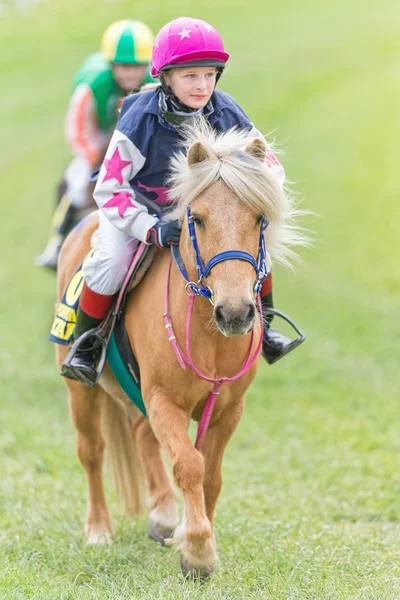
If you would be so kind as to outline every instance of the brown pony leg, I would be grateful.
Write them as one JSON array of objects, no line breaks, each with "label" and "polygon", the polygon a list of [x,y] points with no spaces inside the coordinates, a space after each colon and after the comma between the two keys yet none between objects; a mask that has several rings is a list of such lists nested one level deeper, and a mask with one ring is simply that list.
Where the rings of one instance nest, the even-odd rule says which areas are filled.
[{"label": "brown pony leg", "polygon": [[204,491],[206,510],[207,515],[213,527],[215,508],[222,485],[221,467],[225,449],[230,439],[240,420],[243,411],[244,403],[244,397],[240,401],[230,405],[221,413],[217,422],[208,431],[201,450],[204,457],[205,465]]},{"label": "brown pony leg", "polygon": [[171,460],[174,477],[177,484],[182,491],[184,500],[184,515],[182,523],[175,531],[173,539],[168,541],[168,545],[174,545],[181,553],[181,567],[184,574],[204,578],[212,573],[217,556],[215,546],[212,537],[211,524],[206,514],[203,489],[204,469],[204,459],[200,452],[194,448],[188,434],[188,429],[190,417],[185,411],[170,400],[166,394],[157,389],[153,391],[148,405],[150,422],[155,434],[168,453]]},{"label": "brown pony leg", "polygon": [[100,425],[101,405],[106,399],[106,393],[99,387],[89,388],[78,382],[68,380],[67,384],[69,395],[69,404],[71,416],[77,432],[77,451],[79,459],[85,471],[87,479],[89,502],[85,530],[89,542],[96,544],[110,541],[112,530],[112,524],[105,497],[103,483],[102,469],[105,445],[101,433]]},{"label": "brown pony leg", "polygon": [[150,537],[164,546],[164,540],[171,537],[179,522],[178,503],[177,495],[166,469],[162,456],[160,443],[155,436],[148,419],[141,415],[133,425],[133,433],[140,457],[143,470],[147,480],[151,501],[151,511],[149,517],[148,530]]}]

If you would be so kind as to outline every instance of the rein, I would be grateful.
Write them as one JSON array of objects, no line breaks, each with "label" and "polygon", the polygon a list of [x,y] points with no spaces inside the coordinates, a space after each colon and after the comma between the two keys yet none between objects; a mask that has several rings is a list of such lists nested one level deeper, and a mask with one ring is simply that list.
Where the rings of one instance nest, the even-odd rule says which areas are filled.
[{"label": "rein", "polygon": [[[189,206],[187,210],[189,232],[196,257],[196,265],[198,277],[198,283],[191,282],[189,278],[178,247],[173,247],[167,271],[164,296],[164,312],[163,316],[166,330],[174,352],[180,365],[185,370],[187,366],[202,379],[215,384],[207,399],[199,425],[196,440],[194,445],[196,449],[200,449],[207,432],[220,388],[224,383],[232,383],[249,370],[258,357],[262,346],[264,326],[262,319],[260,338],[253,353],[254,329],[252,333],[249,351],[243,366],[237,374],[231,377],[211,378],[201,372],[194,364],[191,353],[190,340],[190,330],[195,297],[202,296],[208,299],[213,304],[213,291],[202,283],[203,278],[207,277],[214,266],[222,261],[236,259],[247,261],[254,267],[257,277],[254,290],[260,312],[262,312],[260,293],[261,285],[268,272],[266,261],[266,253],[264,233],[269,221],[263,218],[260,229],[259,252],[257,262],[252,255],[242,251],[229,251],[220,253],[215,256],[205,265],[200,256],[192,215]],[[185,342],[186,353],[182,349],[177,340],[169,313],[169,285],[172,261],[173,256],[179,270],[186,281],[186,292],[189,296],[189,302],[186,319]]]}]

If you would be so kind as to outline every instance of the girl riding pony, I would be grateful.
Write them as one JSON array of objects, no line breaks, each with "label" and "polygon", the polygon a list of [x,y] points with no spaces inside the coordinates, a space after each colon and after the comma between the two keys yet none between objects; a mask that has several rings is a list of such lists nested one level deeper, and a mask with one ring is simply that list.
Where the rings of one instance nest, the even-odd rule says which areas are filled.
[{"label": "girl riding pony", "polygon": [[[254,137],[262,137],[243,110],[231,96],[215,89],[229,58],[219,34],[213,26],[201,20],[181,17],[165,25],[156,37],[153,49],[151,75],[160,79],[160,85],[155,89],[131,96],[124,100],[118,122],[100,171],[93,198],[101,209],[96,250],[84,262],[85,281],[80,299],[74,335],[76,339],[91,328],[97,327],[107,314],[123,282],[139,242],[166,248],[179,243],[181,224],[177,221],[163,221],[157,216],[151,215],[141,199],[145,198],[157,204],[161,215],[169,205],[166,183],[171,155],[179,149],[181,124],[199,116],[206,119],[212,128],[224,132],[234,127],[254,132]],[[76,380],[83,373],[82,381],[95,383],[98,377],[97,365],[98,353],[86,339],[72,357],[65,360],[61,374]],[[300,342],[291,340],[271,328],[271,314],[265,312],[266,324],[263,343],[263,355],[269,363],[273,363],[293,349]],[[270,274],[264,281],[261,292],[263,309],[272,308],[272,284]],[[273,153],[268,149],[265,160],[278,171],[283,186],[284,171]]]}]

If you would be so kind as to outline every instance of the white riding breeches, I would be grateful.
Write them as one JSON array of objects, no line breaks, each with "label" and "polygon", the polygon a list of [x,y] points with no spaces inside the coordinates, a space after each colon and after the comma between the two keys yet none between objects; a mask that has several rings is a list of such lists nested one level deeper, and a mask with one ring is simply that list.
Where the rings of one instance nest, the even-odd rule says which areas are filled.
[{"label": "white riding breeches", "polygon": [[95,234],[94,253],[84,261],[83,269],[86,283],[91,290],[100,294],[107,295],[111,295],[119,291],[131,264],[140,242],[136,239],[120,231],[100,212],[99,215],[99,228]]}]

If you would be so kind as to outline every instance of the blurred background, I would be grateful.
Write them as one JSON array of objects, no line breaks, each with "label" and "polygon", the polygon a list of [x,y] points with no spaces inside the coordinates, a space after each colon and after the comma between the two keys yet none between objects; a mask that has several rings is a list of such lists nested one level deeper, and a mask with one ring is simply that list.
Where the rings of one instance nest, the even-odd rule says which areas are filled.
[{"label": "blurred background", "polygon": [[[390,0],[363,4],[355,1],[283,0],[277,4],[263,0],[145,1],[99,0],[17,1],[0,1],[0,308],[0,598],[375,598],[397,598],[400,594],[399,523],[400,508],[399,311],[400,289],[399,270],[400,40],[400,3]],[[125,521],[109,488],[108,492],[116,524],[116,543],[106,548],[87,548],[82,529],[86,498],[84,475],[76,457],[74,429],[69,420],[65,385],[58,374],[52,345],[47,341],[55,300],[55,275],[33,266],[33,258],[44,248],[54,202],[54,189],[71,157],[63,136],[63,121],[75,73],[89,52],[97,52],[102,34],[111,22],[128,17],[145,21],[155,33],[169,20],[182,15],[201,18],[217,26],[232,57],[218,87],[234,96],[262,132],[270,132],[284,152],[280,158],[304,208],[317,213],[305,222],[315,233],[314,248],[301,252],[303,262],[294,273],[278,267],[275,271],[275,305],[295,319],[308,336],[307,343],[274,366],[263,364],[247,398],[245,415],[227,451],[216,525],[221,565],[206,593],[180,580],[176,556],[146,539],[146,520]]]}]

